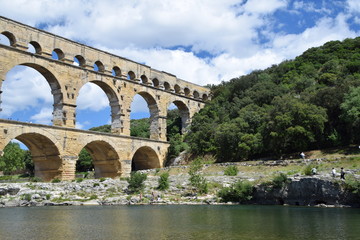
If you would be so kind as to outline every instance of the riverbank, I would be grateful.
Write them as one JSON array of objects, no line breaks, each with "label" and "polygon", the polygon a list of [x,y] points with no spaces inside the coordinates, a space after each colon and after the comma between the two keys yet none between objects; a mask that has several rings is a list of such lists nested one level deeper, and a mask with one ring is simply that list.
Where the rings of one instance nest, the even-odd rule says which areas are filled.
[{"label": "riverbank", "polygon": [[[234,163],[205,164],[200,173],[208,181],[208,194],[197,194],[195,189],[191,185],[189,181],[188,166],[180,166],[140,171],[147,174],[147,178],[144,189],[141,194],[131,194],[127,192],[128,183],[125,178],[115,179],[84,179],[80,178],[72,182],[66,181],[55,183],[34,182],[10,183],[0,183],[0,207],[35,206],[89,205],[120,205],[143,204],[239,204],[235,202],[224,203],[217,194],[220,189],[230,186],[239,181],[248,181],[254,186],[251,199],[241,202],[247,204],[266,204],[281,205],[355,207],[360,207],[360,193],[353,193],[354,189],[350,189],[346,182],[338,176],[332,177],[330,171],[332,167],[346,166],[347,176],[357,182],[360,178],[359,160],[350,158],[333,159],[288,160],[274,161],[258,161]],[[164,172],[169,172],[169,189],[164,191],[157,190],[159,175]],[[307,165],[317,166],[318,174],[311,176],[307,176],[303,172]],[[224,171],[230,165],[235,165],[239,171],[236,176],[225,176]],[[271,180],[280,173],[287,175],[283,185],[275,185]]]}]

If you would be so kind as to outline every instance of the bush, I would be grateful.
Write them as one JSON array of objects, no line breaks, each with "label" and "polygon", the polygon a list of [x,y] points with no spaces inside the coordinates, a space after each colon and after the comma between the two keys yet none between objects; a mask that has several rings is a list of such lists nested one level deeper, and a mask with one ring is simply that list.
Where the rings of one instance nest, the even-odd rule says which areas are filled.
[{"label": "bush", "polygon": [[84,179],[82,178],[77,178],[76,181],[78,183],[82,182]]},{"label": "bush", "polygon": [[352,192],[352,193],[357,194],[360,196],[360,181],[354,177],[350,175],[351,176],[347,176],[345,180],[345,189]]},{"label": "bush", "polygon": [[303,171],[303,174],[309,176],[313,175],[313,174],[312,170],[315,166],[311,164],[306,166],[305,167]]},{"label": "bush", "polygon": [[103,182],[107,179],[103,177],[102,177],[98,180],[101,182]]},{"label": "bush", "polygon": [[169,179],[169,173],[167,172],[165,172],[161,174],[159,179],[158,181],[158,185],[157,189],[160,190],[165,190],[169,188],[169,182],[168,177]]},{"label": "bush", "polygon": [[62,181],[61,180],[57,178],[54,179],[50,182],[54,183],[58,183]]},{"label": "bush", "polygon": [[30,194],[23,194],[21,197],[22,200],[31,201],[32,195]]},{"label": "bush", "polygon": [[248,201],[252,199],[253,189],[253,187],[251,183],[246,181],[239,181],[229,186],[231,187],[225,187],[220,190],[219,191],[217,195],[221,198],[223,202],[239,202]]},{"label": "bush", "polygon": [[190,166],[189,174],[190,176],[189,180],[191,185],[196,189],[199,193],[204,194],[208,192],[208,185],[206,180],[199,172],[201,169],[203,165],[200,158],[198,158],[194,160]]},{"label": "bush", "polygon": [[143,190],[145,186],[144,187],[144,182],[147,178],[147,175],[139,172],[131,172],[129,179],[128,177],[127,180],[128,184],[129,182],[128,189],[131,193],[138,193],[142,190]]},{"label": "bush", "polygon": [[42,182],[42,179],[38,177],[33,177],[29,179],[31,180],[29,181],[34,182]]},{"label": "bush", "polygon": [[277,188],[281,188],[282,187],[286,184],[289,183],[289,180],[286,174],[282,173],[279,173],[281,174],[275,176],[272,181],[273,185],[273,187]]},{"label": "bush", "polygon": [[101,185],[99,183],[95,183],[94,182],[93,187],[97,187]]},{"label": "bush", "polygon": [[228,165],[224,171],[224,175],[231,176],[236,176],[238,174],[238,170],[237,166],[233,165],[230,165],[229,167]]}]

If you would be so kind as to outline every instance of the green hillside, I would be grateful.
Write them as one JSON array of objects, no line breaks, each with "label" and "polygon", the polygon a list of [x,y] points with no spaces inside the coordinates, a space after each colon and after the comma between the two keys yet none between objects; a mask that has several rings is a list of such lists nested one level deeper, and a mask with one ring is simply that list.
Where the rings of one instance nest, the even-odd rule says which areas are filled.
[{"label": "green hillside", "polygon": [[343,146],[360,143],[360,37],[353,39],[347,39],[343,41],[331,41],[320,47],[309,49],[300,56],[290,61],[284,61],[265,70],[255,71],[249,74],[212,87],[213,97],[206,107],[194,116],[190,132],[186,137],[186,141],[190,146],[192,152],[199,155],[208,154],[214,154],[218,161],[238,161],[267,156],[279,156],[288,153]]}]

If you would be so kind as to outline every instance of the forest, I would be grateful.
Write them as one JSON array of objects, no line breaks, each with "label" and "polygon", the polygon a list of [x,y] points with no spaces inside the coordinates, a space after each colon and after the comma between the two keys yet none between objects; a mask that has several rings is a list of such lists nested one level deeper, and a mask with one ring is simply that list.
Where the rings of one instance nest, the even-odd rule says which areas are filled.
[{"label": "forest", "polygon": [[213,94],[212,99],[193,119],[190,133],[185,137],[185,141],[189,144],[191,152],[198,155],[213,154],[219,162],[239,161],[263,157],[280,157],[285,154],[316,149],[330,148],[360,143],[360,36],[359,38],[328,42],[322,46],[309,49],[293,60],[288,60],[263,70],[254,71],[247,75],[235,78],[216,86],[210,86]]},{"label": "forest", "polygon": [[[320,47],[310,48],[301,55],[292,60],[288,60],[263,70],[254,71],[248,74],[217,85],[210,86],[212,93],[212,98],[200,112],[194,115],[190,130],[185,136],[181,135],[181,120],[177,110],[169,110],[167,122],[167,138],[171,145],[169,149],[168,159],[175,157],[183,150],[189,150],[194,156],[213,155],[218,162],[242,161],[252,159],[267,157],[280,157],[286,154],[316,149],[321,149],[360,144],[360,37],[353,39],[346,39],[342,41],[330,41]],[[31,171],[32,166],[31,157],[28,151],[21,150],[17,143],[10,143],[4,150],[4,155],[0,157],[0,171],[10,172],[25,168]],[[131,136],[144,137],[149,137],[149,119],[140,119],[131,121]],[[76,171],[86,171],[92,168],[91,157],[84,148],[79,157]],[[90,129],[96,131],[110,132],[110,124]]]}]

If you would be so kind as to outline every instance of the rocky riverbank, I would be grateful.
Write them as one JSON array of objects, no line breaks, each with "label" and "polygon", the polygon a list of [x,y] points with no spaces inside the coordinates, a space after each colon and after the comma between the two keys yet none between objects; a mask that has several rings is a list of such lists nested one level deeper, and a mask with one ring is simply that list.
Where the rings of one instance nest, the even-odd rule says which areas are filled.
[{"label": "rocky riverbank", "polygon": [[[169,177],[170,188],[165,191],[156,190],[158,183],[158,170],[145,171],[148,175],[145,185],[146,186],[142,194],[129,194],[127,190],[128,182],[124,179],[88,179],[69,182],[50,183],[38,182],[10,183],[0,183],[0,207],[35,206],[91,205],[120,205],[143,204],[239,204],[237,203],[225,203],[221,202],[222,199],[217,196],[217,192],[223,187],[229,186],[234,183],[240,180],[248,180],[254,184],[252,199],[241,203],[250,204],[296,205],[303,206],[334,206],[341,207],[345,206],[356,207],[360,207],[360,195],[346,189],[345,183],[338,178],[333,178],[328,174],[321,174],[310,177],[298,174],[288,177],[287,182],[281,186],[273,186],[271,182],[261,183],[254,176],[254,174],[241,172],[236,176],[226,176],[221,172],[205,177],[209,185],[209,193],[202,195],[197,194],[191,186],[189,182],[189,175],[186,173],[180,173]],[[358,180],[360,175],[352,174]],[[177,167],[180,169],[186,169],[186,167]]]}]

